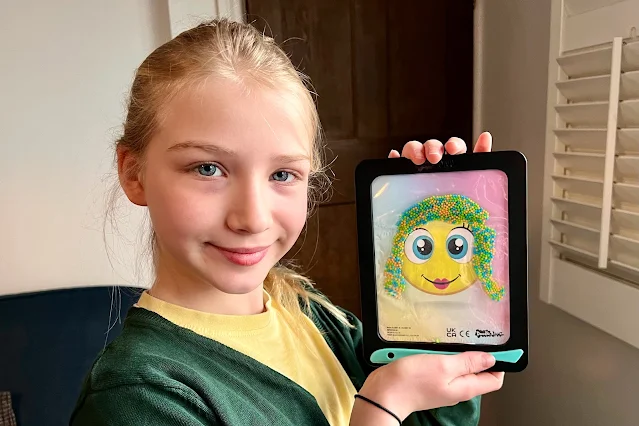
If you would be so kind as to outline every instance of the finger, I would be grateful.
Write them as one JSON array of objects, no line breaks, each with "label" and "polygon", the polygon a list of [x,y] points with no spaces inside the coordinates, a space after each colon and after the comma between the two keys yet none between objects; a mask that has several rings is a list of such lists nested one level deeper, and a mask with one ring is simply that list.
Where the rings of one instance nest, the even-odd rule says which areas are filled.
[{"label": "finger", "polygon": [[465,352],[455,355],[450,356],[445,362],[448,364],[446,369],[447,373],[451,375],[449,380],[454,380],[456,377],[483,372],[485,370],[493,366],[497,360],[491,354],[480,352],[472,351],[470,352]]},{"label": "finger", "polygon": [[466,153],[467,149],[466,143],[462,139],[455,137],[453,137],[448,140],[444,146],[446,152],[452,155],[454,155]]},{"label": "finger", "polygon": [[481,373],[464,375],[453,380],[449,385],[449,389],[455,399],[462,401],[467,401],[477,396],[482,395],[499,390],[503,385],[503,375],[497,376],[492,373],[486,372]]},{"label": "finger", "polygon": [[423,147],[421,143],[417,141],[410,141],[403,146],[402,152],[402,156],[410,159],[416,164],[420,165],[424,163],[426,159],[424,155]]},{"label": "finger", "polygon": [[478,138],[473,150],[473,152],[490,152],[492,148],[492,135],[488,132],[483,132]]},{"label": "finger", "polygon": [[444,152],[444,148],[443,144],[439,141],[434,139],[431,139],[424,143],[423,148],[426,158],[430,163],[435,164],[440,161],[442,157]]},{"label": "finger", "polygon": [[498,379],[503,381],[505,376],[505,373],[503,372],[488,372],[497,378]]},{"label": "finger", "polygon": [[396,150],[391,150],[389,154],[388,158],[400,158],[400,153]]}]

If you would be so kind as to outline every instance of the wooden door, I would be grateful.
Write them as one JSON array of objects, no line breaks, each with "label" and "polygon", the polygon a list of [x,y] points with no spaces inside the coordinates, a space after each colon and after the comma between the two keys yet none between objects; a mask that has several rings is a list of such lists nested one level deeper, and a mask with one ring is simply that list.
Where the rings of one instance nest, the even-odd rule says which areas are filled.
[{"label": "wooden door", "polygon": [[318,95],[317,104],[328,148],[327,156],[334,174],[333,195],[329,202],[323,203],[309,220],[307,228],[287,257],[296,259],[301,268],[333,302],[360,316],[354,188],[354,168],[362,159],[386,157],[391,149],[399,150],[408,140],[447,139],[452,136],[461,137],[469,143],[472,132],[473,1],[466,0],[247,0],[246,6],[249,22],[276,39],[290,55],[294,64],[310,77]]}]

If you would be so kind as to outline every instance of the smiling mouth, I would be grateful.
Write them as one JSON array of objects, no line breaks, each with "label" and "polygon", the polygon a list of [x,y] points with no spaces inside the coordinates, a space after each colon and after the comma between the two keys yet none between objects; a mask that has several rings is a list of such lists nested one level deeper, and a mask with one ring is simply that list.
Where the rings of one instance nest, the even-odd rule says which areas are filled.
[{"label": "smiling mouth", "polygon": [[209,246],[214,248],[226,258],[229,262],[242,266],[252,266],[260,262],[266,255],[270,246],[256,247],[245,247],[229,248],[217,246],[210,243],[205,243]]},{"label": "smiling mouth", "polygon": [[422,274],[421,277],[433,284],[436,288],[440,290],[444,290],[453,282],[458,279],[461,275],[460,273],[458,276],[451,280],[436,278],[435,280],[431,280],[426,277]]}]

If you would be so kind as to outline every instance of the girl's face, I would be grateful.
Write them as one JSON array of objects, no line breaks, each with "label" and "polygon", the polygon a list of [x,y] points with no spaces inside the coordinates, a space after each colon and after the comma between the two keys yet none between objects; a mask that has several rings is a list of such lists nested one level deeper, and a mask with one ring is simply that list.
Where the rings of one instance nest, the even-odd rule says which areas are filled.
[{"label": "girl's face", "polygon": [[231,82],[211,77],[203,84],[182,92],[163,107],[160,127],[147,148],[142,177],[144,201],[148,207],[159,246],[160,272],[179,285],[186,280],[210,285],[227,294],[243,294],[255,290],[262,283],[268,272],[290,249],[303,229],[307,213],[307,195],[311,146],[296,105],[281,98],[277,92],[255,87],[250,92]]}]

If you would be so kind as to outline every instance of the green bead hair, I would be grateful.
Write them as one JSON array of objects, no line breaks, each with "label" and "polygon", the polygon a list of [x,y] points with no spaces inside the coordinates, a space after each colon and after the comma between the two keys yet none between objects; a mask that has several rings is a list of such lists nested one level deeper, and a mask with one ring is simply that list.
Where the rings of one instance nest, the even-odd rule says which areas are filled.
[{"label": "green bead hair", "polygon": [[501,300],[506,290],[493,279],[492,261],[494,253],[495,230],[487,226],[488,212],[482,208],[474,201],[468,197],[456,194],[432,196],[408,208],[402,215],[397,223],[397,228],[390,256],[386,263],[384,274],[384,286],[387,293],[396,298],[400,297],[406,286],[406,281],[402,274],[401,258],[405,241],[412,230],[419,226],[423,226],[433,221],[442,221],[452,223],[464,222],[473,234],[474,240],[472,263],[475,272],[482,284],[485,292],[492,300],[497,301]]}]

